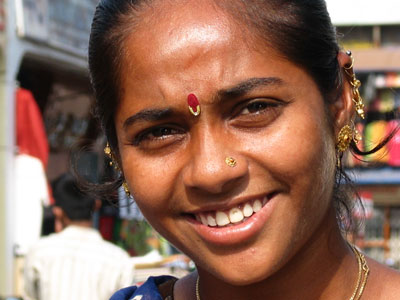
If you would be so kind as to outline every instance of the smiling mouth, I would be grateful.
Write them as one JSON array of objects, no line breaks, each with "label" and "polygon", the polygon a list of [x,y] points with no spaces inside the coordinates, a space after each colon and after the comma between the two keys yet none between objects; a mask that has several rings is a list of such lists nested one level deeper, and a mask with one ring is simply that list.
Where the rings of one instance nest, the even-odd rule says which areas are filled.
[{"label": "smiling mouth", "polygon": [[274,195],[269,195],[261,198],[242,203],[234,207],[224,211],[220,210],[215,211],[205,212],[198,213],[193,215],[196,220],[206,226],[211,227],[226,227],[236,225],[244,222],[251,217],[261,210],[268,202]]}]

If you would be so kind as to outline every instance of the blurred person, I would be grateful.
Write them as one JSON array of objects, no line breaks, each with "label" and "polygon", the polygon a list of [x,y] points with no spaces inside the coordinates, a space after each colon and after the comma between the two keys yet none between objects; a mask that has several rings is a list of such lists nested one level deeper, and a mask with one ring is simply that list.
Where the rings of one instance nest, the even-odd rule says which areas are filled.
[{"label": "blurred person", "polygon": [[132,284],[134,270],[133,263],[128,254],[122,249],[104,240],[96,229],[92,228],[92,213],[100,206],[98,202],[88,197],[79,191],[71,174],[64,174],[57,180],[54,191],[55,203],[53,210],[55,217],[55,233],[41,239],[30,250],[27,254],[24,273],[26,299],[49,300],[60,299],[108,299],[115,290]]}]

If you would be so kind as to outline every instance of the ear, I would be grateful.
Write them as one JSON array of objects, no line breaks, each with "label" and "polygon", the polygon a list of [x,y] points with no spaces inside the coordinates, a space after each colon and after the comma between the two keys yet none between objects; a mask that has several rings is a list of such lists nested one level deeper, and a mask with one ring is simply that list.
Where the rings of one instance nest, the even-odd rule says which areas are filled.
[{"label": "ear", "polygon": [[61,207],[55,206],[52,209],[53,213],[55,217],[56,218],[62,219],[61,218],[63,217],[64,213]]},{"label": "ear", "polygon": [[60,207],[54,206],[52,209],[53,213],[55,217],[55,222],[54,227],[56,234],[64,229],[63,218],[64,220],[64,213],[62,209]]},{"label": "ear", "polygon": [[342,91],[340,95],[336,101],[332,103],[330,107],[334,122],[335,126],[335,137],[342,127],[349,124],[354,117],[355,110],[354,106],[353,97],[353,92],[352,87],[349,82],[348,77],[344,70],[344,66],[348,66],[352,64],[351,58],[344,52],[340,51],[337,58],[341,69],[343,81],[342,86]]}]

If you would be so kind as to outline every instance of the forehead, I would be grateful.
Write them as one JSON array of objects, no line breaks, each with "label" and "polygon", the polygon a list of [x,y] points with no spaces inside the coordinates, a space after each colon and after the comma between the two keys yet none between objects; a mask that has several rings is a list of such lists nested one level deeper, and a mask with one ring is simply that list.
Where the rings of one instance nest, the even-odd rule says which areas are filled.
[{"label": "forehead", "polygon": [[196,51],[200,45],[204,51],[207,47],[215,49],[219,45],[221,46],[236,40],[235,48],[246,47],[254,43],[255,39],[247,27],[233,19],[231,15],[215,5],[213,1],[178,1],[157,1],[150,7],[143,7],[134,29],[123,43],[123,57],[124,61],[123,66],[127,67],[131,70],[137,70],[143,67],[149,66],[149,59],[155,60],[161,57],[169,61],[176,66],[178,57],[181,63],[186,57],[192,57],[196,55]]},{"label": "forehead", "polygon": [[[162,75],[177,76],[189,70],[196,70],[195,65],[201,63],[203,70],[199,70],[199,80],[205,77],[203,64],[208,63],[211,69],[218,67],[215,61],[219,58],[219,64],[223,64],[226,72],[230,72],[229,67],[236,68],[238,59],[250,50],[265,51],[265,41],[257,40],[256,36],[250,32],[246,26],[234,19],[231,15],[215,5],[213,1],[192,1],[157,1],[150,7],[143,8],[140,14],[139,20],[134,29],[123,43],[122,84],[126,86],[127,81],[151,81],[156,83]],[[179,82],[183,82],[181,77]]]}]

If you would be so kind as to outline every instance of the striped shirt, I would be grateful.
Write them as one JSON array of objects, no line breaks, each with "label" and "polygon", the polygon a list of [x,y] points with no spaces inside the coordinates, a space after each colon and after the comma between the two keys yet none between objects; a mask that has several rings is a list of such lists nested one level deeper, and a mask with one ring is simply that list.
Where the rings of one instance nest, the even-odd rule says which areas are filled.
[{"label": "striped shirt", "polygon": [[118,289],[131,285],[133,281],[134,266],[132,261],[126,252],[120,248],[104,240],[95,229],[80,227],[71,225],[60,232],[41,239],[27,254],[24,271],[25,290],[26,294],[24,299],[47,300],[94,299],[98,300],[107,299]]}]

